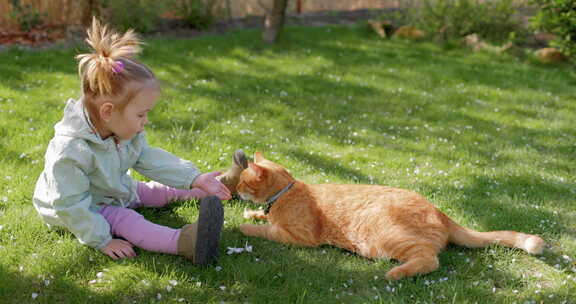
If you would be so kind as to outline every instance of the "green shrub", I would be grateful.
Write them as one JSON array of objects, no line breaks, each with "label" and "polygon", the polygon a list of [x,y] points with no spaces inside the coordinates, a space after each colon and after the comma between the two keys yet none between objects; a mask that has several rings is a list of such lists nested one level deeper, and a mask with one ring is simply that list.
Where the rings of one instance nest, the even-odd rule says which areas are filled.
[{"label": "green shrub", "polygon": [[543,30],[555,35],[557,37],[550,42],[551,46],[559,48],[565,55],[572,57],[576,57],[576,0],[532,0],[532,3],[536,5],[539,9],[537,15],[531,19],[533,27],[539,30]]},{"label": "green shrub", "polygon": [[216,0],[174,0],[174,10],[177,16],[181,18],[187,25],[193,28],[200,29],[204,29],[214,22],[216,18],[214,9],[217,2]]},{"label": "green shrub", "polygon": [[131,28],[139,32],[149,32],[155,29],[161,17],[167,12],[171,15],[181,18],[185,24],[193,28],[204,29],[214,22],[215,18],[215,8],[218,2],[217,0],[165,0],[161,1],[153,0],[100,0],[101,6],[103,12],[102,17],[116,28],[120,30],[124,30]]},{"label": "green shrub", "polygon": [[102,17],[115,28],[121,31],[124,31],[131,28],[138,32],[145,33],[154,30],[160,17],[165,10],[166,5],[163,1],[149,0],[101,0],[101,5],[103,10]]},{"label": "green shrub", "polygon": [[19,0],[12,0],[10,1],[12,8],[10,14],[10,18],[14,19],[18,23],[20,30],[27,32],[31,30],[35,27],[43,23],[42,16],[44,15],[39,12],[38,8],[33,5],[29,3],[24,4]]},{"label": "green shrub", "polygon": [[513,17],[518,8],[514,0],[423,0],[416,1],[406,9],[407,16],[406,20],[412,24],[430,33],[435,33],[442,29],[451,37],[459,38],[474,33],[485,39],[496,42],[501,42],[507,40],[512,32],[516,31],[519,26]]}]

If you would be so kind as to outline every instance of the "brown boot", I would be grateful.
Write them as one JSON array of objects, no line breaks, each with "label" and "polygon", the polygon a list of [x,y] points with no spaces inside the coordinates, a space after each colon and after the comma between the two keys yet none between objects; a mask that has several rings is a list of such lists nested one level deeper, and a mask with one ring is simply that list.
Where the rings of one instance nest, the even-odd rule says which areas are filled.
[{"label": "brown boot", "polygon": [[236,187],[239,181],[240,173],[249,166],[244,152],[240,149],[235,151],[233,158],[233,163],[231,167],[224,173],[217,178],[230,190],[232,195],[236,195]]},{"label": "brown boot", "polygon": [[197,222],[184,226],[181,230],[177,245],[177,253],[191,260],[195,265],[205,265],[217,261],[220,235],[224,219],[222,203],[216,196],[208,196],[201,200],[200,205],[200,213]]}]

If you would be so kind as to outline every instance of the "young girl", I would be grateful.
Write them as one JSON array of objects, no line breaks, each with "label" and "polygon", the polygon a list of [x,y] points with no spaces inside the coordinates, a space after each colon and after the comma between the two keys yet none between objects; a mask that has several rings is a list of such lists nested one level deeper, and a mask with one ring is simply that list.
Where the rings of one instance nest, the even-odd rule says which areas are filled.
[{"label": "young girl", "polygon": [[[201,174],[194,165],[158,148],[150,147],[145,138],[144,127],[148,122],[148,114],[155,106],[160,96],[159,82],[150,69],[132,58],[140,51],[140,41],[131,30],[121,35],[113,32],[94,19],[87,41],[95,52],[77,56],[82,87],[82,97],[79,101],[69,100],[65,108],[63,119],[55,125],[55,136],[49,143],[45,157],[45,167],[37,182],[33,199],[34,206],[48,226],[64,227],[73,233],[81,243],[98,249],[114,259],[135,256],[133,245],[151,251],[182,255],[201,265],[214,261],[217,256],[220,233],[223,222],[223,210],[220,200],[230,198],[245,159],[241,149],[235,153],[233,166],[223,176],[218,172]],[[140,206],[161,207],[174,200],[186,200],[193,198],[202,198],[198,221],[177,230],[149,222],[131,208]],[[130,168],[153,180],[160,182],[143,183],[134,181],[127,173]]]}]

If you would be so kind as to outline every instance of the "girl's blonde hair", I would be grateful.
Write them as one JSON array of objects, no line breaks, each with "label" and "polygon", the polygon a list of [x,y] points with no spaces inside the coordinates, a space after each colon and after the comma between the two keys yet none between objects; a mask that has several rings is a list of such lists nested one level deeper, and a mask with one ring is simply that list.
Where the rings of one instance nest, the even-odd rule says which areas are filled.
[{"label": "girl's blonde hair", "polygon": [[157,82],[156,77],[150,69],[141,63],[133,59],[141,50],[141,41],[132,29],[122,34],[117,33],[101,23],[94,17],[91,27],[87,31],[87,42],[93,49],[92,53],[81,54],[75,57],[79,60],[78,70],[81,81],[83,102],[94,117],[98,119],[97,111],[101,95],[106,97],[107,102],[111,102],[122,111],[136,94],[137,86],[127,86],[132,81],[143,83],[151,80]]}]

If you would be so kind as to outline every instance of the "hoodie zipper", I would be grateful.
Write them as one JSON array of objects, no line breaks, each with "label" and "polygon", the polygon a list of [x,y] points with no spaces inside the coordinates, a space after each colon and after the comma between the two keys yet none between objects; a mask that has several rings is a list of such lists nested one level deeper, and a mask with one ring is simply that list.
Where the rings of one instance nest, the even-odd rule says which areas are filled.
[{"label": "hoodie zipper", "polygon": [[114,141],[117,153],[118,153],[119,160],[120,164],[119,165],[120,169],[122,169],[122,157],[120,149],[120,142],[117,137],[114,137]]},{"label": "hoodie zipper", "polygon": [[[122,171],[123,169],[122,162],[121,145],[120,140],[116,137],[114,135],[113,139],[114,138],[115,147],[117,152],[119,163],[119,170]],[[120,183],[125,187],[127,186],[122,183],[122,178],[120,178]],[[121,202],[122,207],[126,207],[124,205],[124,202]]]}]

